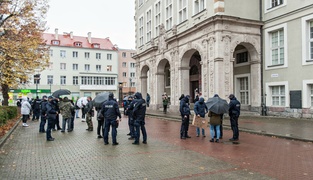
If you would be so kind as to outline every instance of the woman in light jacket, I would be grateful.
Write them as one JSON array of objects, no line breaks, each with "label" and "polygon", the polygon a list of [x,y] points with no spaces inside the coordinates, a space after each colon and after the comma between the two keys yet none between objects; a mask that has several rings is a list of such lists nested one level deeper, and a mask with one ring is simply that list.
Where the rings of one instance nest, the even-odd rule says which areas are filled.
[{"label": "woman in light jacket", "polygon": [[26,125],[27,119],[28,119],[31,112],[31,106],[26,97],[23,97],[22,100],[21,107],[21,111],[23,123],[23,125],[22,123],[23,127],[28,127],[27,123]]}]

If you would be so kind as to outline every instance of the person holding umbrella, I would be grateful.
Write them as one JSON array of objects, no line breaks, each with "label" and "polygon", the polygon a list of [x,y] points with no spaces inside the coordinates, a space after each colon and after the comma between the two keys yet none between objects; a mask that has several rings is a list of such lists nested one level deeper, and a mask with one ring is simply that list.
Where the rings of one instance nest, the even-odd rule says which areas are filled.
[{"label": "person holding umbrella", "polygon": [[228,140],[233,141],[238,141],[239,139],[238,119],[240,115],[240,103],[233,94],[230,94],[229,97],[230,101],[229,106],[229,113],[231,126],[233,133],[233,137],[230,139]]}]

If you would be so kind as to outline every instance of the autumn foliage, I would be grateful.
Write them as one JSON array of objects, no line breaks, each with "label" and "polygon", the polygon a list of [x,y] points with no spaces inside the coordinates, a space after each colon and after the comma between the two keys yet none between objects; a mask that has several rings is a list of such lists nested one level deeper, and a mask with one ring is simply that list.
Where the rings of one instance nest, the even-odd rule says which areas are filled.
[{"label": "autumn foliage", "polygon": [[1,78],[0,82],[4,99],[4,104],[7,105],[8,101],[8,90],[11,88],[15,88],[22,82],[27,82],[28,80],[35,71],[41,71],[48,66],[49,58],[48,53],[49,49],[45,44],[42,34],[46,29],[44,20],[48,9],[48,4],[47,0],[0,0],[0,64]]}]

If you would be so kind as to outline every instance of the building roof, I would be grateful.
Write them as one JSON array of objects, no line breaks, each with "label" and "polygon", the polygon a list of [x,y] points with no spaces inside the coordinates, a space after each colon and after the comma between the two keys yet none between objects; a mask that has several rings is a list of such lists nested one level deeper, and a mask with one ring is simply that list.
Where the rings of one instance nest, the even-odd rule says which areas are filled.
[{"label": "building roof", "polygon": [[[43,37],[46,42],[47,45],[52,46],[57,46],[76,47],[76,48],[80,46],[75,45],[75,43],[81,43],[81,48],[104,49],[107,50],[117,50],[117,49],[112,43],[109,38],[94,38],[90,37],[91,43],[89,43],[88,37],[76,36],[71,35],[70,33],[66,34],[58,34],[57,40],[55,34],[45,33],[43,33]],[[54,40],[59,41],[59,44],[53,44],[53,42]],[[95,46],[93,45],[99,45],[99,48],[98,48]]]}]

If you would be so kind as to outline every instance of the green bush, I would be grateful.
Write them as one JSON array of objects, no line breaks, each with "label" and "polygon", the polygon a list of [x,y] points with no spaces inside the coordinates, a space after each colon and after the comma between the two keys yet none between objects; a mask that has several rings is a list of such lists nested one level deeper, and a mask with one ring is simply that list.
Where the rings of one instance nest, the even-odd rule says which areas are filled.
[{"label": "green bush", "polygon": [[17,107],[13,106],[0,106],[0,126],[4,125],[9,119],[12,119],[17,117],[17,113],[18,113]]},{"label": "green bush", "polygon": [[0,126],[4,125],[8,119],[8,116],[7,111],[4,110],[4,108],[0,108]]}]

